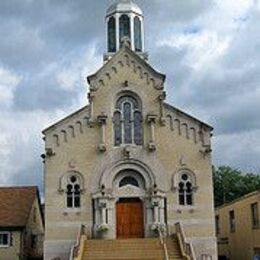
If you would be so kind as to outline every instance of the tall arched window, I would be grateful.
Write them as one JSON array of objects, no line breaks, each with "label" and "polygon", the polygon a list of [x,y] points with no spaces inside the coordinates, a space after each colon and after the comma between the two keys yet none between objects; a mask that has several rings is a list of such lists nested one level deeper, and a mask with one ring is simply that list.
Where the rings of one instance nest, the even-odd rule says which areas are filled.
[{"label": "tall arched window", "polygon": [[108,22],[108,52],[116,52],[116,21],[114,17],[111,17]]},{"label": "tall arched window", "polygon": [[192,181],[189,175],[185,173],[183,174],[182,174],[180,179],[178,187],[179,195],[179,204],[182,205],[193,205],[193,194],[192,185]]},{"label": "tall arched window", "polygon": [[80,208],[81,203],[80,198],[81,189],[80,186],[80,182],[79,178],[75,175],[73,175],[69,177],[67,186],[66,187],[66,198],[67,208]]},{"label": "tall arched window", "polygon": [[119,25],[120,31],[120,42],[121,40],[124,36],[130,37],[129,38],[129,39],[131,38],[130,25],[130,18],[126,15],[122,15],[119,20],[120,27]]},{"label": "tall arched window", "polygon": [[135,47],[135,51],[142,51],[142,42],[141,23],[140,18],[136,16],[134,19],[134,37]]},{"label": "tall arched window", "polygon": [[116,110],[114,114],[114,131],[115,145],[118,146],[121,144],[130,144],[143,145],[143,138],[142,117],[141,108],[139,103],[134,97],[130,96],[123,96],[117,101],[116,106]]}]

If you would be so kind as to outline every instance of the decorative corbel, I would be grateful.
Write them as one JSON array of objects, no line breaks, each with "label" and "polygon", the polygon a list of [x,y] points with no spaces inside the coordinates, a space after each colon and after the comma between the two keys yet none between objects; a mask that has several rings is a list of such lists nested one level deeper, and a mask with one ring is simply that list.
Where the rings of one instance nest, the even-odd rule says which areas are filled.
[{"label": "decorative corbel", "polygon": [[43,163],[45,163],[46,159],[51,157],[55,155],[55,154],[52,148],[47,148],[46,147],[45,152],[44,154],[41,154],[41,158],[43,159]]},{"label": "decorative corbel", "polygon": [[131,151],[130,146],[125,146],[123,150],[124,159],[130,159],[131,155]]},{"label": "decorative corbel", "polygon": [[91,92],[88,93],[89,107],[90,107],[89,118],[88,122],[90,127],[93,127],[94,125],[94,104],[93,106],[94,94]]},{"label": "decorative corbel", "polygon": [[209,154],[212,152],[211,146],[209,145],[205,145],[201,146],[204,148],[201,150],[200,149],[200,153],[203,155],[203,159],[204,158]]},{"label": "decorative corbel", "polygon": [[150,127],[150,140],[148,144],[148,148],[150,151],[154,151],[156,150],[155,139],[155,127],[157,115],[152,114],[148,114],[147,117],[147,121]]},{"label": "decorative corbel", "polygon": [[164,115],[164,107],[163,105],[166,98],[166,93],[165,91],[158,97],[160,104],[160,122],[161,126],[165,126],[166,124],[166,119]]},{"label": "decorative corbel", "polygon": [[98,122],[100,125],[102,130],[101,135],[101,142],[98,147],[100,152],[105,152],[106,150],[106,125],[108,116],[103,113],[102,114],[98,116]]}]

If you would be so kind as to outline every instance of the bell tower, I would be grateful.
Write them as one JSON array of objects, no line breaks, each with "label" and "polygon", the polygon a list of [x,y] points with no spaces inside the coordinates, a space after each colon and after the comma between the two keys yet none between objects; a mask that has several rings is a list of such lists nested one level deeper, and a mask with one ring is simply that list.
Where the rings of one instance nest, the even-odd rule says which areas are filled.
[{"label": "bell tower", "polygon": [[106,19],[107,41],[107,52],[104,56],[104,61],[109,59],[123,46],[123,42],[127,41],[129,47],[143,58],[147,60],[147,55],[144,51],[144,20],[143,13],[139,6],[131,0],[116,0],[113,4],[108,7],[106,14]]}]

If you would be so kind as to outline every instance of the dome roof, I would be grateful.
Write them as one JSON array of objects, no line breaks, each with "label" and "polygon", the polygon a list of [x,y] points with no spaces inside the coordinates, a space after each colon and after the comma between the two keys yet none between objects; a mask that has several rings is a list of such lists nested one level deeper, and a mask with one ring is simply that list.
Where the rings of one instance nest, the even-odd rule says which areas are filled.
[{"label": "dome roof", "polygon": [[110,6],[107,10],[106,15],[108,16],[116,12],[132,12],[136,13],[140,15],[143,15],[143,13],[139,6],[130,0],[118,0]]}]

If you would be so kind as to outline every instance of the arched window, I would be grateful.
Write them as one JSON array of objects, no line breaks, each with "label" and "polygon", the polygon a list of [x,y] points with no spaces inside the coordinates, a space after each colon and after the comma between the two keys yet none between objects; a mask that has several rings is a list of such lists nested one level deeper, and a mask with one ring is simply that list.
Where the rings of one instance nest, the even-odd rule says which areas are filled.
[{"label": "arched window", "polygon": [[192,181],[189,175],[185,173],[183,173],[180,177],[180,179],[178,187],[179,195],[179,204],[182,205],[193,205],[193,194],[192,185]]},{"label": "arched window", "polygon": [[66,198],[67,208],[80,208],[81,203],[80,199],[80,195],[81,191],[80,182],[79,178],[75,175],[73,175],[69,177],[67,186],[66,187]]},{"label": "arched window", "polygon": [[134,177],[130,176],[127,176],[123,178],[119,183],[119,187],[124,187],[122,186],[130,185],[134,186],[139,187],[139,183],[138,182]]},{"label": "arched window", "polygon": [[139,17],[138,19],[137,15],[134,19],[134,37],[135,47],[135,51],[142,51],[142,43],[141,22]]},{"label": "arched window", "polygon": [[120,36],[120,42],[122,38],[126,36],[130,38],[129,39],[131,38],[130,25],[130,18],[126,15],[122,15],[119,20]]},{"label": "arched window", "polygon": [[108,22],[108,52],[116,52],[116,22],[114,17],[111,17]]},{"label": "arched window", "polygon": [[117,101],[116,106],[116,110],[114,114],[114,130],[115,146],[119,146],[121,144],[130,144],[143,145],[143,138],[142,117],[141,108],[139,103],[134,97],[130,96],[123,96]]}]

